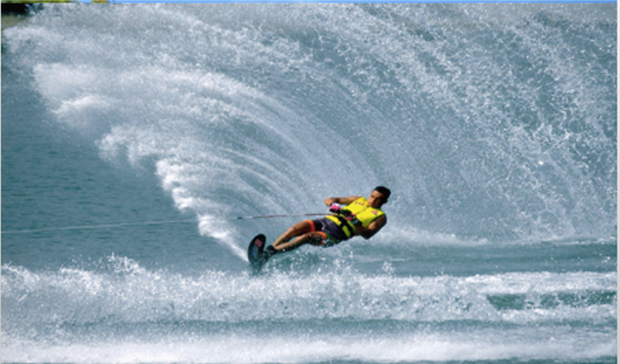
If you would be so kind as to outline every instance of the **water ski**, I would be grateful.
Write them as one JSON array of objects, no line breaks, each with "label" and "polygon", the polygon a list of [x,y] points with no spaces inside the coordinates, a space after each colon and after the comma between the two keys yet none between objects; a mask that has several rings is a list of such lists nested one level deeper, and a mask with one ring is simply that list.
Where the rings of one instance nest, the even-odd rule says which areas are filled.
[{"label": "water ski", "polygon": [[265,246],[266,238],[264,234],[259,234],[252,239],[249,245],[248,250],[248,259],[251,265],[254,270],[260,270],[265,261],[263,257],[263,253]]}]

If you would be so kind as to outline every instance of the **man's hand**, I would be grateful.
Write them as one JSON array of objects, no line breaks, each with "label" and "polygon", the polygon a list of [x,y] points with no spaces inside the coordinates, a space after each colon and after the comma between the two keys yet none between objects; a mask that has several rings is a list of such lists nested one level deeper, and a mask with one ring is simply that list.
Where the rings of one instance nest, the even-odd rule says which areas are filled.
[{"label": "man's hand", "polygon": [[364,228],[359,221],[355,226],[356,234],[361,236],[366,239],[370,238],[374,235],[387,223],[387,219],[386,215],[382,215],[370,224],[368,227]]},{"label": "man's hand", "polygon": [[329,211],[333,213],[339,213],[341,210],[341,206],[335,203],[332,203],[329,207]]}]

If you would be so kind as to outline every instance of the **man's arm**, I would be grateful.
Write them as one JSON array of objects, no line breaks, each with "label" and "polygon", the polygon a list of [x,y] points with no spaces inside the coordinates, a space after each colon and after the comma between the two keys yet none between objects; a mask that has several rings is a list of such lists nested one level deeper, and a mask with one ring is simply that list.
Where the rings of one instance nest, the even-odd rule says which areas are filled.
[{"label": "man's arm", "polygon": [[333,203],[337,203],[343,205],[348,205],[354,201],[360,198],[362,196],[351,196],[347,197],[330,197],[325,199],[324,202],[326,206],[329,206],[333,204]]},{"label": "man's arm", "polygon": [[373,236],[387,223],[387,219],[386,215],[382,215],[374,221],[370,223],[368,227],[365,228],[359,223],[355,225],[356,233],[366,239],[370,239]]}]

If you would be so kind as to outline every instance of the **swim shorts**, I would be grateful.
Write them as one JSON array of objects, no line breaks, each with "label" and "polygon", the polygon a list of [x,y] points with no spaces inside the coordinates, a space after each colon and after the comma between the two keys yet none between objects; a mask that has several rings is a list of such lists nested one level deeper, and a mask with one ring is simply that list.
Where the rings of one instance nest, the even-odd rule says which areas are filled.
[{"label": "swim shorts", "polygon": [[336,223],[326,218],[322,218],[315,220],[308,220],[308,221],[312,227],[312,232],[317,232],[323,235],[323,240],[317,245],[326,247],[340,243],[342,241],[347,240],[347,236],[344,233]]}]

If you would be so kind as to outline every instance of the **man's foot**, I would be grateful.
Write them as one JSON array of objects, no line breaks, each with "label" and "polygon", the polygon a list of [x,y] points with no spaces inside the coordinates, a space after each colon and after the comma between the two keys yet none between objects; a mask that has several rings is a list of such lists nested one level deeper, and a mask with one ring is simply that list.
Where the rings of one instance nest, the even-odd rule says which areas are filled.
[{"label": "man's foot", "polygon": [[263,258],[264,262],[267,262],[271,256],[272,256],[280,252],[281,251],[276,250],[273,246],[268,246],[263,252]]}]

